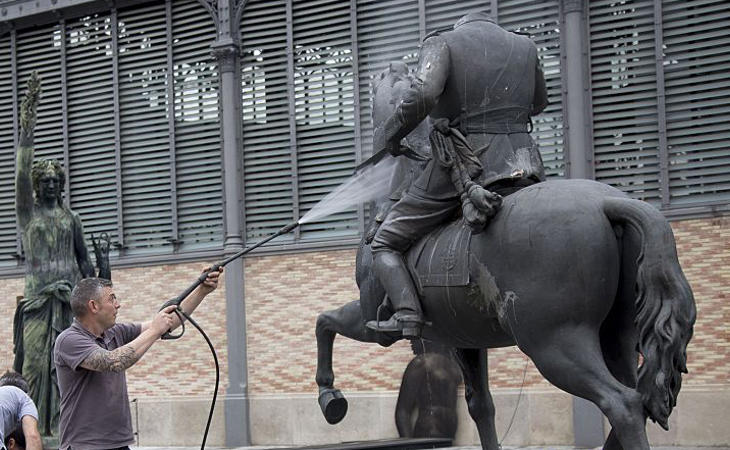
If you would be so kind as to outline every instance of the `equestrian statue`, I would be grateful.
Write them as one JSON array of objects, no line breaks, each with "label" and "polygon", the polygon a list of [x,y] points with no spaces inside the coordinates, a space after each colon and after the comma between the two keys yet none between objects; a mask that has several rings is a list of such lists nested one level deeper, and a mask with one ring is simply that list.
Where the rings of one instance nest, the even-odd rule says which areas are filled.
[{"label": "equestrian statue", "polygon": [[[334,385],[332,354],[335,335],[388,346],[402,338],[431,340],[454,348],[463,373],[468,411],[476,423],[483,449],[498,450],[494,418],[494,405],[488,388],[487,349],[517,345],[554,386],[595,403],[612,424],[604,449],[650,449],[644,425],[648,417],[666,429],[681,386],[681,374],[686,372],[686,348],[691,337],[696,314],[693,294],[678,262],[673,232],[659,210],[603,183],[578,179],[546,181],[539,150],[530,135],[532,118],[547,106],[547,93],[535,46],[528,37],[504,30],[483,13],[470,13],[458,20],[452,29],[434,33],[424,39],[413,80],[396,103],[382,96],[394,94],[393,88],[374,93],[374,112],[386,111],[387,118],[375,117],[374,149],[417,160],[409,186],[378,210],[379,218],[363,239],[357,255],[356,277],[360,298],[319,316],[316,325],[318,359],[316,379],[320,406],[328,423],[339,423],[347,412],[347,400]],[[411,148],[402,141],[428,117],[430,132],[424,148]],[[384,75],[394,83],[396,75]]]}]

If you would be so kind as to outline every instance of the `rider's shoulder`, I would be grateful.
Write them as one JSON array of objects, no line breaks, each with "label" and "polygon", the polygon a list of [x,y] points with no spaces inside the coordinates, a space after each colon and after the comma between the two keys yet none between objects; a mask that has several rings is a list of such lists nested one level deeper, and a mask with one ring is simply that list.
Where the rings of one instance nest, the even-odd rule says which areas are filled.
[{"label": "rider's shoulder", "polygon": [[449,30],[436,30],[432,32],[425,36],[420,46],[420,50],[429,49],[436,49],[440,48],[447,49],[448,47],[447,41],[441,32]]},{"label": "rider's shoulder", "polygon": [[442,34],[453,30],[453,27],[449,26],[450,27],[444,27],[434,30],[430,32],[425,35],[422,41],[423,42],[425,43],[428,39],[441,36]]}]

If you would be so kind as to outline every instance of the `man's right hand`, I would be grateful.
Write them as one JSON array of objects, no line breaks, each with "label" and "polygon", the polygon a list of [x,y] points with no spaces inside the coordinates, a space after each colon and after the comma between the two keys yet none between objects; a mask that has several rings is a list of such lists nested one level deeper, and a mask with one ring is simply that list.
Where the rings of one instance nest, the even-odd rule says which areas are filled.
[{"label": "man's right hand", "polygon": [[175,315],[174,310],[178,307],[175,305],[169,305],[159,312],[157,314],[150,324],[150,329],[160,336],[161,336],[167,332],[172,328],[175,323]]}]

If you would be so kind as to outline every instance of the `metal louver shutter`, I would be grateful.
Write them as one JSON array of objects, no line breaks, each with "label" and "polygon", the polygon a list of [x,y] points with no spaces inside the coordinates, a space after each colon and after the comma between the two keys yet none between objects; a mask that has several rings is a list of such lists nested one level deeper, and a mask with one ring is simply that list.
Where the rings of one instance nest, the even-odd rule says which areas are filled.
[{"label": "metal louver shutter", "polygon": [[590,19],[592,91],[595,161],[595,171],[596,179],[612,185],[635,197],[656,203],[660,200],[656,76],[654,42],[653,0],[624,1],[598,0],[590,2],[589,13]]},{"label": "metal louver shutter", "polygon": [[669,156],[669,189],[672,206],[691,203],[726,201],[730,200],[730,134],[727,129],[730,122],[730,27],[730,3],[726,1],[691,0],[664,0],[663,5],[663,39],[665,51],[664,65],[668,152]]},{"label": "metal louver shutter", "polygon": [[171,227],[170,166],[166,84],[167,78],[167,50],[165,5],[155,4],[118,11],[119,37],[120,129],[124,244],[128,254],[159,250],[169,244],[172,233]]},{"label": "metal louver shutter", "polygon": [[[299,207],[301,216],[350,176],[355,166],[354,129],[353,80],[349,3],[338,0],[310,0],[296,2],[293,7],[294,73],[297,150],[297,174]],[[308,239],[343,237],[355,237],[358,233],[358,219],[356,210],[338,212],[317,222],[304,224],[301,228],[301,238]]]},{"label": "metal louver shutter", "polygon": [[[459,18],[468,13],[475,12],[482,12],[491,13],[491,4],[490,0],[426,0],[425,4],[426,22],[426,34],[437,30],[452,27]],[[491,0],[496,2],[498,0]]]},{"label": "metal louver shutter", "polygon": [[[32,71],[37,71],[42,81],[42,91],[40,103],[38,109],[38,118],[34,133],[35,158],[45,157],[59,159],[68,173],[67,162],[63,160],[63,137],[61,77],[61,42],[63,38],[59,24],[17,31],[17,81],[18,103],[22,99],[26,89],[26,83]],[[20,103],[16,106],[19,112]]]},{"label": "metal louver shutter", "polygon": [[545,167],[547,176],[564,176],[565,172],[563,149],[563,131],[562,90],[560,64],[559,2],[555,0],[547,1],[521,0],[503,0],[498,3],[498,20],[500,25],[509,30],[529,35],[536,45],[541,66],[545,76],[548,93],[549,104],[543,112],[533,118],[533,137],[539,146]]},{"label": "metal louver shutter", "polygon": [[[293,206],[292,171],[287,81],[287,38],[286,5],[284,0],[248,1],[243,12],[241,27],[242,45],[242,59],[243,145],[246,239],[254,241],[271,234],[293,220]],[[291,239],[291,234],[280,239]]]},{"label": "metal louver shutter", "polygon": [[363,159],[372,154],[372,140],[373,134],[371,101],[372,97],[371,86],[375,77],[388,66],[389,61],[404,60],[413,70],[417,61],[417,50],[420,42],[418,0],[357,0],[357,41],[359,57],[359,73],[361,136]]},{"label": "metal louver shutter", "polygon": [[0,175],[0,267],[15,265],[16,244],[16,230],[14,178],[15,156],[14,144],[13,113],[15,106],[13,102],[13,80],[11,70],[11,38],[9,34],[0,37],[0,66],[8,70],[0,70],[0,125]]},{"label": "metal louver shutter", "polygon": [[184,250],[222,245],[223,237],[222,206],[220,127],[218,112],[218,75],[216,62],[209,49],[215,38],[215,26],[208,12],[196,1],[175,1],[172,5],[174,76],[175,157],[176,197],[178,220],[178,237]]},{"label": "metal louver shutter", "polygon": [[67,22],[65,30],[66,36],[66,77],[69,150],[68,170],[71,194],[71,208],[81,216],[86,236],[107,232],[116,241],[117,204],[114,154],[115,142],[113,79],[112,72],[111,23],[109,15],[94,15]]}]

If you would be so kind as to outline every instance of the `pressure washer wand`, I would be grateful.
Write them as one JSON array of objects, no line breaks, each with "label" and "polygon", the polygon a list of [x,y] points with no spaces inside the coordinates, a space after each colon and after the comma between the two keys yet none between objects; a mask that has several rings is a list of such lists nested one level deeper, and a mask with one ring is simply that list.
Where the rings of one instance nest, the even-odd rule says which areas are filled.
[{"label": "pressure washer wand", "polygon": [[[299,221],[295,221],[285,226],[275,233],[263,240],[221,261],[214,263],[210,268],[205,271],[186,289],[176,297],[164,303],[160,309],[161,310],[171,305],[175,305],[179,308],[181,302],[201,284],[205,281],[210,272],[218,271],[222,267],[281,235],[289,233],[300,225]],[[180,338],[184,333],[184,323],[181,316],[182,330],[179,335],[172,335],[169,331],[161,337],[166,340]]]}]

